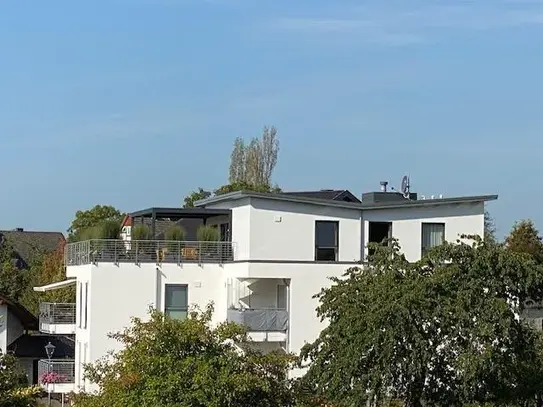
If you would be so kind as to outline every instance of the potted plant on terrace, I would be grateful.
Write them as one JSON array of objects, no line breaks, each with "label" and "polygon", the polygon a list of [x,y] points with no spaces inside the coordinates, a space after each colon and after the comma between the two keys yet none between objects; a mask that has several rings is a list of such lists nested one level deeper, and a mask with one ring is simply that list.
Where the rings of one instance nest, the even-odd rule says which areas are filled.
[{"label": "potted plant on terrace", "polygon": [[166,243],[164,248],[162,248],[159,257],[161,261],[168,260],[172,260],[179,259],[181,252],[182,246],[180,242],[185,241],[185,230],[181,226],[177,225],[172,225],[166,230],[165,235]]},{"label": "potted plant on terrace", "polygon": [[200,257],[204,257],[209,259],[218,260],[220,259],[220,246],[217,244],[220,240],[220,233],[217,227],[208,225],[203,225],[198,228],[197,233],[197,238],[199,242],[200,253]]},{"label": "potted plant on terrace", "polygon": [[144,224],[137,224],[132,227],[131,236],[132,241],[130,247],[131,253],[135,258],[136,254],[139,261],[147,261],[156,259],[156,254],[154,245],[150,242],[145,242],[151,240],[152,237],[151,232],[148,226]]}]

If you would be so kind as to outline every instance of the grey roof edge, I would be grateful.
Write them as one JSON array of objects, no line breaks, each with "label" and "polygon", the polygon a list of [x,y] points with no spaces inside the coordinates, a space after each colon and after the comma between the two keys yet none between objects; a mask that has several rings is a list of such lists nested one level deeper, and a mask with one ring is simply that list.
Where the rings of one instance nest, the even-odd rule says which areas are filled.
[{"label": "grey roof edge", "polygon": [[338,201],[309,198],[279,194],[254,192],[250,191],[238,191],[201,200],[195,202],[195,206],[201,207],[205,205],[248,198],[256,198],[281,201],[341,208],[350,209],[366,210],[413,207],[440,205],[459,203],[482,202],[497,200],[498,194],[488,195],[465,196],[436,199],[431,199],[407,201],[371,203],[351,203],[342,201]]},{"label": "grey roof edge", "polygon": [[164,213],[181,214],[193,212],[196,213],[209,213],[210,215],[217,214],[228,214],[230,210],[226,209],[205,208],[201,207],[189,208],[165,207],[151,207],[129,213],[127,216],[135,217],[148,216],[153,212],[158,213]]}]

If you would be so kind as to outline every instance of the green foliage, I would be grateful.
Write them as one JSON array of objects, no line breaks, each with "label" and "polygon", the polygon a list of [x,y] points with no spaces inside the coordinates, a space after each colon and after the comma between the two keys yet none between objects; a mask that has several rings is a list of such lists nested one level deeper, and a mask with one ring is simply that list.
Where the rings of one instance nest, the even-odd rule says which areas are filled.
[{"label": "green foliage", "polygon": [[78,407],[138,407],[142,406],[171,407],[179,406],[194,407],[280,407],[291,405],[291,394],[287,373],[293,362],[293,356],[275,352],[263,354],[250,349],[241,350],[235,344],[248,340],[245,331],[241,326],[230,323],[222,323],[214,327],[211,323],[213,309],[210,305],[205,312],[191,311],[187,319],[182,321],[172,319],[156,311],[151,312],[149,321],[133,319],[132,326],[112,336],[123,344],[123,350],[115,353],[110,361],[105,360],[87,368],[86,374],[89,379],[100,386],[101,393],[77,395],[75,402]]},{"label": "green foliage", "polygon": [[484,239],[489,242],[496,242],[496,231],[495,222],[488,211],[484,211]]},{"label": "green foliage", "polygon": [[508,249],[514,252],[528,255],[539,263],[543,263],[543,243],[538,231],[535,227],[534,223],[530,220],[524,220],[515,224],[509,235],[505,238],[505,243]]},{"label": "green foliage", "polygon": [[37,398],[40,392],[39,388],[28,387],[28,381],[25,374],[19,369],[15,358],[10,355],[2,355],[0,351],[0,407],[27,407],[34,406]]},{"label": "green foliage", "polygon": [[29,274],[27,270],[20,270],[15,266],[14,261],[16,257],[13,248],[5,239],[0,245],[0,292],[13,300],[18,301],[26,290],[28,285]]},{"label": "green foliage", "polygon": [[410,263],[400,253],[397,241],[389,248],[375,245],[375,254],[366,270],[351,268],[340,278],[332,278],[333,286],[322,290],[317,296],[320,301],[317,314],[331,322],[315,342],[304,346],[300,361],[312,363],[303,381],[305,387],[329,400],[332,405],[345,407],[381,404],[389,398],[402,400],[405,406],[436,406],[499,405],[534,406],[543,393],[543,356],[541,335],[516,318],[520,311],[518,306],[524,298],[543,292],[543,270],[538,264],[499,245],[482,242],[479,238],[473,236],[473,243],[445,244],[428,252],[419,262]]},{"label": "green foliage", "polygon": [[121,223],[117,220],[107,220],[100,224],[100,234],[102,239],[118,239],[120,235],[121,229]]},{"label": "green foliage", "polygon": [[[70,241],[77,241],[89,239],[89,236],[82,236],[82,234],[87,233],[94,234],[98,233],[96,229],[92,232],[88,232],[89,229],[102,225],[105,221],[114,221],[120,224],[124,215],[124,214],[112,206],[104,205],[97,205],[88,210],[82,211],[81,210],[77,211],[69,229],[68,230]],[[92,238],[97,238],[93,236]]]},{"label": "green foliage", "polygon": [[43,255],[39,262],[37,262],[31,266],[30,279],[26,290],[21,299],[21,304],[37,316],[40,302],[63,303],[75,303],[76,299],[76,291],[75,284],[70,286],[42,293],[34,292],[32,288],[66,280],[66,269],[64,265],[64,247],[60,246],[54,252]]},{"label": "green foliage", "polygon": [[132,227],[131,236],[133,240],[150,240],[152,237],[151,231],[147,225],[143,224],[137,224]]},{"label": "green foliage", "polygon": [[184,198],[184,203],[183,207],[186,208],[193,208],[196,201],[202,200],[211,197],[212,193],[201,188],[198,188],[198,190],[191,192],[188,196]]},{"label": "green foliage", "polygon": [[185,238],[185,231],[181,226],[177,225],[172,225],[166,230],[165,235],[165,239],[169,241],[183,241]]},{"label": "green foliage", "polygon": [[212,226],[208,225],[201,225],[197,230],[197,240],[201,242],[212,242],[219,241],[220,239],[220,233],[217,227]]}]

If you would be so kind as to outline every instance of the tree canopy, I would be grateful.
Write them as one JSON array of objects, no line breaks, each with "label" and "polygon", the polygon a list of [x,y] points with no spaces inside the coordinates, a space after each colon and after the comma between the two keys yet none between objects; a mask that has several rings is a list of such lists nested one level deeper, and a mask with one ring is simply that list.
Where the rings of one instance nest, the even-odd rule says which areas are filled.
[{"label": "tree canopy", "polygon": [[278,160],[279,144],[276,127],[264,127],[262,134],[260,138],[255,137],[248,144],[241,138],[236,138],[231,155],[228,177],[228,183],[212,191],[199,188],[184,198],[184,208],[189,208],[194,207],[195,202],[215,195],[215,196],[242,190],[260,192],[280,192],[281,190],[278,186],[272,184],[272,175]]},{"label": "tree canopy", "polygon": [[107,224],[110,222],[120,225],[124,214],[114,207],[109,205],[95,205],[94,207],[88,210],[79,210],[76,212],[75,217],[68,230],[70,241],[76,241],[84,238],[85,233],[93,232],[94,228],[100,227]]},{"label": "tree canopy", "polygon": [[543,263],[543,243],[538,231],[531,220],[522,220],[514,225],[510,233],[505,239],[505,243],[508,249],[517,253],[523,253],[530,256],[538,263]]},{"label": "tree canopy", "polygon": [[13,300],[18,301],[27,289],[29,277],[29,272],[26,270],[19,270],[14,263],[14,251],[12,245],[7,241],[5,240],[0,243],[0,293],[7,296]]},{"label": "tree canopy", "polygon": [[304,363],[312,362],[304,379],[305,386],[327,399],[334,406],[386,405],[392,400],[398,400],[406,406],[450,406],[493,405],[539,406],[543,389],[543,349],[540,335],[518,318],[523,299],[541,292],[543,273],[541,267],[531,259],[508,250],[502,245],[485,242],[474,236],[472,243],[445,244],[428,252],[419,262],[410,263],[400,254],[397,242],[390,248],[375,246],[375,254],[366,270],[351,267],[342,278],[333,278],[331,287],[323,289],[317,296],[320,301],[317,314],[330,322],[316,341],[303,347],[301,359]]},{"label": "tree canopy", "polygon": [[190,407],[280,407],[291,405],[291,393],[287,373],[293,362],[292,356],[274,352],[263,354],[249,348],[241,350],[236,344],[247,340],[244,328],[231,323],[224,323],[211,327],[212,309],[211,305],[203,312],[194,309],[184,321],[171,319],[157,311],[152,311],[148,321],[134,319],[132,326],[112,336],[123,344],[123,349],[114,355],[112,360],[99,362],[87,369],[87,377],[100,386],[100,393],[78,395],[76,402],[79,407],[132,407],[148,406],[165,407],[183,406]]},{"label": "tree canopy", "polygon": [[[35,405],[35,402],[41,391],[38,387],[29,387],[27,378],[25,374],[21,372],[16,359],[11,355],[5,355],[0,352],[0,407],[27,407]],[[2,322],[0,316],[0,323]]]}]

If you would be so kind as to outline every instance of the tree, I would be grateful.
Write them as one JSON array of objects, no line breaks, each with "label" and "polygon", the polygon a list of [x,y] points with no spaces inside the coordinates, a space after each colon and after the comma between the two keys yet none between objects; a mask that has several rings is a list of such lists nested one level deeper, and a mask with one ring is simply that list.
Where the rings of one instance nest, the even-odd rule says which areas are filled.
[{"label": "tree", "polygon": [[510,233],[505,239],[505,243],[508,249],[514,252],[527,254],[539,263],[543,263],[543,243],[538,231],[535,227],[534,223],[530,220],[524,220],[515,224]]},{"label": "tree", "polygon": [[205,199],[210,197],[212,194],[211,192],[207,191],[202,188],[198,188],[198,190],[191,192],[188,196],[184,198],[184,203],[183,207],[186,208],[193,208],[196,201]]},{"label": "tree", "polygon": [[271,178],[277,162],[279,149],[279,142],[277,138],[277,129],[273,126],[270,128],[264,127],[261,138],[253,138],[247,146],[241,137],[236,139],[232,153],[229,171],[229,184],[244,184],[256,186],[272,186]]},{"label": "tree", "polygon": [[37,398],[41,390],[36,387],[28,387],[28,381],[26,375],[19,370],[15,357],[8,355],[3,355],[0,350],[0,407],[25,407],[34,406]]},{"label": "tree", "polygon": [[484,239],[488,241],[489,242],[496,242],[496,235],[495,237],[496,231],[495,222],[488,211],[484,211]]},{"label": "tree", "polygon": [[30,311],[38,315],[40,302],[61,303],[75,303],[76,299],[75,285],[41,293],[34,292],[32,287],[45,285],[66,280],[66,269],[64,265],[64,244],[60,244],[56,250],[50,253],[43,255],[40,261],[31,266],[30,279],[27,289],[22,298],[21,303]]},{"label": "tree", "polygon": [[428,252],[419,262],[409,263],[400,252],[396,241],[391,248],[374,245],[375,253],[367,269],[351,268],[340,278],[333,278],[331,287],[323,289],[317,296],[320,301],[317,314],[330,323],[314,343],[306,345],[301,352],[301,362],[312,362],[304,379],[305,386],[337,406],[387,405],[392,399],[399,400],[407,407],[416,406],[507,405],[536,406],[536,400],[541,400],[543,379],[543,358],[541,336],[517,317],[523,299],[542,290],[542,267],[526,257],[509,251],[502,245],[488,244],[475,236],[472,243],[445,244]]},{"label": "tree", "polygon": [[0,243],[0,293],[8,297],[13,300],[18,301],[21,297],[27,288],[29,275],[28,271],[24,270],[19,270],[14,263],[15,254],[12,246],[5,240]]},{"label": "tree", "polygon": [[98,226],[104,222],[109,221],[116,221],[121,222],[124,214],[114,207],[107,205],[97,205],[90,209],[82,211],[82,210],[77,211],[69,229],[68,230],[70,241],[75,241],[80,239],[85,230]]},{"label": "tree", "polygon": [[292,401],[287,372],[293,360],[292,356],[274,352],[263,354],[249,348],[242,350],[235,344],[245,341],[247,337],[243,327],[230,323],[222,323],[215,327],[210,326],[213,309],[210,305],[204,312],[191,311],[186,319],[182,321],[172,319],[156,311],[152,311],[148,321],[133,319],[132,326],[112,336],[123,344],[123,349],[115,354],[110,361],[106,360],[89,367],[86,373],[88,378],[102,389],[97,395],[78,395],[76,402],[79,407],[118,406],[129,407],[149,406],[236,407],[277,407],[289,405]]}]

